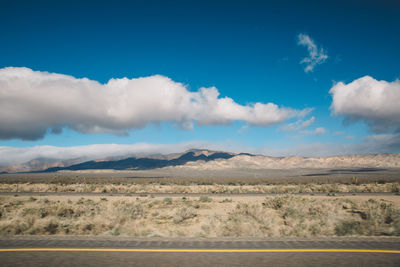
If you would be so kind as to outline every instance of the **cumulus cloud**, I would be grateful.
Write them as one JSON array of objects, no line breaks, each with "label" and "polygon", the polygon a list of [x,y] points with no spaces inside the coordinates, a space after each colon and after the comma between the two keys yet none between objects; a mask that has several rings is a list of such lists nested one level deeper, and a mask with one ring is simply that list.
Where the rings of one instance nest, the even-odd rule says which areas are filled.
[{"label": "cumulus cloud", "polygon": [[116,79],[111,79],[105,84],[85,78],[80,79],[67,75],[36,71],[26,68],[16,68],[10,67],[0,69],[0,139],[7,139],[18,138],[28,140],[35,140],[43,137],[49,129],[53,133],[60,133],[65,126],[82,133],[111,133],[123,135],[130,129],[143,127],[150,123],[171,122],[176,124],[185,129],[192,129],[194,122],[199,125],[226,125],[236,121],[243,121],[250,125],[261,126],[267,126],[280,123],[290,118],[306,116],[312,109],[297,110],[290,108],[280,107],[272,103],[256,103],[242,106],[229,97],[220,97],[216,87],[202,88],[195,92],[188,91],[185,85],[174,81],[167,77],[159,75],[130,79],[126,78]]},{"label": "cumulus cloud", "polygon": [[315,66],[324,63],[328,58],[328,56],[326,52],[323,48],[318,48],[314,41],[309,35],[302,33],[298,35],[298,45],[304,46],[307,48],[308,52],[308,57],[303,58],[300,63],[305,64],[305,68],[304,71],[307,72],[311,72],[314,70]]},{"label": "cumulus cloud", "polygon": [[305,120],[298,120],[295,122],[284,125],[280,128],[281,130],[291,132],[302,130],[307,128],[316,121],[314,116],[309,119],[304,121]]},{"label": "cumulus cloud", "polygon": [[336,83],[329,91],[332,97],[331,111],[335,115],[345,116],[345,121],[349,122],[364,121],[370,128],[373,132],[380,133],[398,131],[400,130],[400,81],[396,80],[392,82],[383,81],[379,81],[369,76],[365,76],[355,80],[348,84],[341,82]]}]

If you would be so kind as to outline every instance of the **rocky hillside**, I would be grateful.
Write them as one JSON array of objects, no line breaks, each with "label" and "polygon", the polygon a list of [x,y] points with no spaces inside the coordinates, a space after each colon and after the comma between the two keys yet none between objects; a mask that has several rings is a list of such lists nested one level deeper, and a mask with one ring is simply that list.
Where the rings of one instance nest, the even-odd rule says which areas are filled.
[{"label": "rocky hillside", "polygon": [[233,153],[194,149],[181,153],[177,153],[164,155],[162,154],[143,156],[131,156],[107,158],[96,160],[86,161],[83,159],[75,159],[60,161],[53,159],[37,159],[24,163],[0,168],[0,172],[31,172],[38,171],[51,172],[63,170],[140,170],[146,170],[160,168],[187,169],[188,170],[213,170],[236,169],[277,169],[318,168],[400,168],[400,154],[349,155],[313,158],[309,158],[296,156],[286,157],[273,157],[257,155],[258,156],[245,153],[237,154]]},{"label": "rocky hillside", "polygon": [[349,155],[325,157],[308,158],[296,156],[286,157],[253,156],[245,155],[237,155],[229,159],[223,159],[205,162],[204,161],[190,162],[184,165],[174,167],[178,168],[206,170],[229,169],[283,169],[306,168],[352,168],[356,167],[363,168],[400,168],[400,154],[375,154],[371,155]]}]

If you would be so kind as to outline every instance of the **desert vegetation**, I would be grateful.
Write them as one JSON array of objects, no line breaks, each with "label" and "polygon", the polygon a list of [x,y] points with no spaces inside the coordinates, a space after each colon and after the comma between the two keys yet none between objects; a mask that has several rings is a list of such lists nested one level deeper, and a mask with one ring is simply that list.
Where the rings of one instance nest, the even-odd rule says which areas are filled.
[{"label": "desert vegetation", "polygon": [[[140,237],[274,237],[295,236],[300,237],[323,236],[365,236],[400,236],[400,203],[397,196],[358,196],[358,193],[400,193],[400,182],[394,178],[329,177],[325,178],[308,176],[299,178],[253,178],[243,179],[239,177],[173,178],[146,177],[142,178],[116,177],[72,177],[44,176],[38,174],[31,177],[0,177],[0,192],[13,193],[0,195],[0,235],[120,235]],[[198,196],[188,195],[161,197],[156,193],[189,194],[201,194]],[[41,192],[65,193],[75,194],[43,196]],[[98,193],[99,195],[84,196],[83,193]],[[259,194],[254,196],[244,196],[243,193]],[[298,196],[293,193],[304,193],[308,196]],[[19,193],[23,192],[31,192],[28,196]],[[352,193],[345,197],[339,193]],[[261,194],[278,194],[266,197]]]},{"label": "desert vegetation", "polygon": [[52,184],[44,183],[0,184],[0,192],[64,192],[87,193],[115,193],[138,194],[169,193],[177,193],[224,194],[258,193],[277,194],[304,193],[382,193],[386,192],[395,193],[400,193],[400,182],[387,183],[383,182],[368,183],[362,184],[358,183],[348,184],[333,183],[327,184],[318,184],[314,183],[306,184],[290,184],[268,185],[264,184],[258,185],[222,185],[218,184],[206,185],[193,184],[189,185],[169,184],[165,185],[156,183],[146,184],[88,184],[84,183],[72,184],[68,184],[56,183]]},{"label": "desert vegetation", "polygon": [[395,169],[371,170],[346,170],[312,169],[274,170],[226,170],[220,171],[216,170],[202,171],[168,170],[162,169],[143,171],[101,171],[96,170],[86,171],[78,171],[46,173],[26,173],[0,174],[0,184],[25,183],[71,184],[131,184],[190,185],[194,184],[201,185],[275,185],[298,184],[332,184],[336,183],[341,184],[393,183],[394,182],[399,182],[399,168]]},{"label": "desert vegetation", "polygon": [[400,208],[398,203],[376,197],[372,198],[320,197],[285,195],[269,197],[238,197],[234,198],[212,197],[181,197],[161,198],[149,196],[145,197],[113,196],[101,197],[92,197],[30,196],[0,196],[0,235],[121,235],[141,237],[269,237],[296,236],[300,237],[319,236],[345,236],[349,235],[384,236],[400,236]]}]

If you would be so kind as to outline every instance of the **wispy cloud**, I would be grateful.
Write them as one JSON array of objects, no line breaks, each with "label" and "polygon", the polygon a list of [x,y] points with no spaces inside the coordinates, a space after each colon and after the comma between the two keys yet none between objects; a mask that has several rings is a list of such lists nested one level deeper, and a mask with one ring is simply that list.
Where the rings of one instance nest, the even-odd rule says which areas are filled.
[{"label": "wispy cloud", "polygon": [[298,35],[298,45],[304,46],[307,48],[308,52],[308,57],[303,58],[300,62],[301,64],[305,64],[305,68],[304,71],[307,72],[311,72],[314,70],[315,66],[324,63],[328,58],[328,56],[326,52],[323,48],[318,48],[314,41],[309,35],[302,33]]},{"label": "wispy cloud", "polygon": [[324,127],[318,127],[313,130],[304,130],[299,132],[303,134],[316,135],[322,135],[328,132],[327,131]]},{"label": "wispy cloud", "polygon": [[321,135],[326,133],[326,129],[322,127],[319,127],[315,129],[315,134],[317,135]]},{"label": "wispy cloud", "polygon": [[291,132],[302,130],[307,128],[316,121],[314,116],[309,119],[304,121],[305,120],[298,120],[295,122],[284,125],[281,127],[279,128],[284,131]]},{"label": "wispy cloud", "polygon": [[282,156],[297,155],[310,157],[323,156],[329,156],[351,154],[365,154],[388,153],[400,153],[400,134],[381,134],[379,135],[373,135],[363,138],[360,143],[350,144],[326,143],[322,143],[298,144],[285,148],[274,149],[270,148],[255,148],[254,151],[249,151],[249,153],[257,153],[274,156]]},{"label": "wispy cloud", "polygon": [[[326,156],[350,154],[391,153],[396,153],[400,152],[400,133],[395,134],[383,134],[367,136],[360,143],[352,144],[324,143],[296,144],[287,147],[275,148],[265,146],[251,147],[229,142],[223,143],[215,143],[198,141],[172,144],[157,144],[139,143],[130,145],[108,144],[100,144],[81,146],[66,147],[46,146],[38,146],[21,148],[0,146],[0,168],[12,164],[21,164],[39,158],[43,158],[59,160],[80,159],[80,161],[86,160],[101,159],[109,157],[130,155],[135,156],[163,153],[162,154],[181,152],[194,148],[216,150],[234,152],[238,153],[243,152],[273,156],[287,156],[291,155],[306,156]],[[314,129],[313,134],[318,130]]]},{"label": "wispy cloud", "polygon": [[11,164],[24,163],[34,159],[40,158],[44,159],[67,160],[71,159],[92,160],[110,157],[130,155],[135,156],[154,154],[164,154],[180,152],[193,148],[204,148],[213,147],[207,142],[183,142],[185,143],[165,144],[152,144],[146,143],[128,144],[98,144],[79,146],[64,147],[54,146],[37,146],[21,148],[4,146],[0,146],[0,166],[6,166]]},{"label": "wispy cloud", "polygon": [[144,127],[150,123],[170,122],[179,126],[183,129],[192,129],[194,122],[198,125],[227,125],[239,120],[251,125],[263,127],[280,123],[291,118],[306,116],[312,109],[298,110],[279,106],[273,103],[257,103],[245,105],[238,104],[232,98],[219,96],[219,92],[216,87],[207,88],[203,87],[194,92],[189,91],[185,85],[174,81],[167,77],[159,75],[131,79],[127,78],[111,79],[105,84],[85,78],[80,79],[67,75],[36,71],[26,68],[0,68],[0,139],[10,139],[17,138],[27,140],[35,140],[43,137],[49,129],[53,133],[60,133],[65,126],[82,133],[110,133],[124,135],[131,129]]}]

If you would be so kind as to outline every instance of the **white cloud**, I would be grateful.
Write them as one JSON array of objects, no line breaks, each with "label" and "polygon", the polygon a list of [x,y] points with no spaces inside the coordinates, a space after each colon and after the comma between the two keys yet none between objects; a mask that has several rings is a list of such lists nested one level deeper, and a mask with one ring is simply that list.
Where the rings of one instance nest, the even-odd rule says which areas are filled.
[{"label": "white cloud", "polygon": [[302,120],[298,120],[295,122],[284,125],[281,127],[280,128],[281,130],[291,132],[297,131],[305,129],[315,122],[315,118],[314,116],[309,119],[304,121]]},{"label": "white cloud", "polygon": [[317,135],[321,135],[326,133],[326,129],[322,127],[319,127],[315,129],[315,134]]},{"label": "white cloud", "polygon": [[308,51],[308,57],[303,58],[300,63],[305,64],[305,68],[304,70],[305,72],[309,72],[314,70],[315,66],[323,63],[328,59],[328,55],[326,53],[323,48],[318,48],[313,39],[311,39],[309,35],[302,33],[298,35],[298,45],[301,45],[306,47]]},{"label": "white cloud", "polygon": [[105,84],[85,78],[79,79],[71,76],[46,72],[34,71],[28,68],[8,68],[0,69],[0,139],[8,139],[17,138],[31,140],[42,138],[48,129],[58,134],[64,126],[83,133],[103,133],[126,134],[129,129],[143,127],[150,123],[171,122],[176,124],[185,129],[193,129],[193,121],[199,125],[226,125],[236,121],[242,121],[254,126],[267,126],[280,123],[290,118],[306,116],[312,109],[297,110],[278,106],[272,103],[258,103],[242,106],[229,97],[219,97],[219,92],[215,87],[207,88],[201,88],[195,92],[188,91],[186,86],[161,75],[130,79],[126,78],[116,79],[111,79]]},{"label": "white cloud", "polygon": [[360,120],[365,121],[372,131],[377,132],[388,132],[400,130],[400,81],[396,80],[392,82],[383,81],[379,81],[369,76],[365,76],[347,84],[340,82],[336,83],[329,91],[332,97],[331,109],[334,115],[340,115],[345,116],[345,121],[350,122],[355,122]]}]

